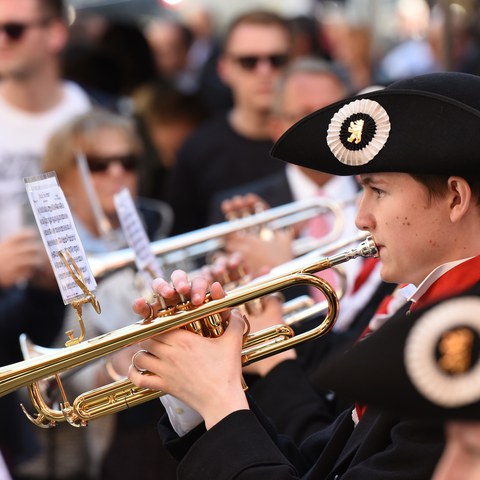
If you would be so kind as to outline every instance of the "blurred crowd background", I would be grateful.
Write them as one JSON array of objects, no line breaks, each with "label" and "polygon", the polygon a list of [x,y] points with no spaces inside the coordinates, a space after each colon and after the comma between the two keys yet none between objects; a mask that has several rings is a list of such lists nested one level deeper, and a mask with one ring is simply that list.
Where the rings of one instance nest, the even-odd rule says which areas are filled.
[{"label": "blurred crowd background", "polygon": [[[7,53],[9,47],[19,61],[16,66],[6,54],[0,58],[0,292],[2,354],[0,366],[22,359],[17,342],[18,333],[28,332],[38,344],[60,346],[64,320],[61,307],[58,322],[40,335],[26,322],[49,316],[43,277],[38,274],[39,234],[18,233],[28,222],[12,222],[13,203],[24,192],[23,177],[54,169],[67,197],[87,253],[103,253],[126,244],[107,242],[89,206],[74,157],[80,152],[86,156],[99,201],[114,230],[120,230],[112,199],[121,187],[129,188],[141,211],[151,240],[191,231],[222,219],[218,203],[243,184],[240,194],[255,190],[250,182],[265,178],[279,191],[279,174],[287,185],[285,167],[268,156],[274,141],[293,123],[314,110],[362,90],[381,87],[400,79],[431,72],[458,71],[480,75],[480,6],[477,0],[127,0],[68,0],[69,35],[62,33],[60,22],[53,17],[6,18],[13,12],[0,9],[1,42]],[[150,402],[153,413],[133,408],[134,416],[95,422],[87,429],[76,429],[66,425],[49,430],[33,429],[20,412],[17,399],[7,396],[11,403],[0,412],[0,449],[15,479],[174,478],[174,466],[161,448],[154,426],[162,413],[160,402]],[[98,294],[102,299],[102,316],[92,333],[102,334],[132,321],[130,304],[141,292],[134,287],[133,273],[101,280]],[[224,47],[224,32],[237,16],[260,9],[280,14],[283,22],[269,19],[238,28]],[[296,171],[291,197],[264,198],[272,205],[296,199],[298,193],[317,194]],[[310,59],[296,67],[302,87],[287,87],[287,78],[275,85],[288,62]],[[47,116],[58,107],[58,91],[72,89],[72,83],[82,88],[72,91],[68,111],[56,112],[55,123]],[[302,75],[315,77],[316,90],[311,92]],[[96,376],[88,369],[85,376],[90,387],[96,386]],[[26,22],[23,29],[10,28],[12,20]],[[59,296],[55,282],[46,288],[52,295]],[[324,185],[327,179],[311,179],[315,187]],[[28,262],[22,245],[28,245],[30,256]],[[15,195],[7,189],[17,184]]]},{"label": "blurred crowd background", "polygon": [[396,80],[423,73],[454,70],[477,74],[480,68],[479,6],[476,0],[304,0],[223,2],[212,0],[70,0],[71,34],[69,45],[63,55],[63,76],[78,83],[101,105],[124,114],[136,116],[145,144],[145,158],[140,170],[140,195],[176,202],[168,178],[183,142],[200,125],[218,113],[228,111],[233,105],[231,89],[218,74],[217,61],[221,53],[222,34],[232,19],[248,10],[261,8],[277,12],[288,20],[293,34],[291,58],[314,56],[328,61],[343,71],[351,94],[372,86],[382,86]]}]

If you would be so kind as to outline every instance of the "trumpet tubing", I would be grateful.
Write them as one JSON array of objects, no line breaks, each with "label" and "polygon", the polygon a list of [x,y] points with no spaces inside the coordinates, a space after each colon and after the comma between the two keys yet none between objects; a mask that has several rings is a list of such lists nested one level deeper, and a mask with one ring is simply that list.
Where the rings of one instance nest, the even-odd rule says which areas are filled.
[{"label": "trumpet tubing", "polygon": [[217,336],[218,319],[221,312],[295,285],[305,284],[320,289],[328,303],[328,311],[321,324],[306,332],[296,335],[288,325],[281,325],[247,335],[242,351],[242,363],[245,365],[293,347],[303,342],[323,335],[332,328],[338,313],[338,299],[335,292],[329,284],[313,274],[358,257],[376,256],[377,251],[372,239],[368,238],[357,247],[343,253],[312,261],[312,254],[308,255],[309,263],[286,273],[264,277],[227,293],[226,297],[218,300],[209,300],[201,306],[190,308],[183,305],[172,312],[171,307],[165,312],[160,311],[156,318],[149,320],[142,319],[134,324],[56,351],[0,368],[0,397],[28,385],[38,417],[28,417],[37,425],[47,427],[64,420],[75,426],[85,425],[88,421],[103,415],[119,411],[163,394],[146,389],[140,389],[125,379],[78,396],[71,406],[65,398],[60,412],[47,406],[41,397],[37,382],[113,353],[123,348],[168,331],[201,322],[208,323],[209,336]]},{"label": "trumpet tubing", "polygon": [[[326,245],[338,239],[344,227],[343,208],[357,199],[337,203],[324,198],[310,198],[277,207],[242,218],[232,220],[210,226],[187,233],[155,241],[149,244],[154,255],[160,257],[163,264],[168,265],[174,265],[186,260],[195,258],[218,251],[224,246],[226,236],[238,232],[267,227],[273,230],[289,227],[312,218],[318,215],[327,214],[334,216],[333,228],[324,238],[311,241],[299,240],[298,245],[294,244],[294,251],[297,256]],[[108,273],[135,264],[135,253],[131,248],[127,248],[99,255],[89,255],[89,262],[93,275],[97,278],[101,277]]]}]

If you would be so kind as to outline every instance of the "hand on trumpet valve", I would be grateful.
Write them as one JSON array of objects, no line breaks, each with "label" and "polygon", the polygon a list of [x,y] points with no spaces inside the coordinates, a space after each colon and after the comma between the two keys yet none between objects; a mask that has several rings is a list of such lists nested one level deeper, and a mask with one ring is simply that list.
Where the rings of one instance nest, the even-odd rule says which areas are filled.
[{"label": "hand on trumpet valve", "polygon": [[209,278],[199,275],[190,281],[187,273],[182,270],[175,270],[171,275],[171,282],[161,278],[157,278],[152,281],[152,288],[154,301],[150,303],[144,298],[137,298],[134,302],[133,307],[133,311],[147,320],[154,318],[163,310],[167,310],[171,307],[174,307],[183,302],[187,301],[191,302],[192,306],[198,306],[204,303],[209,292],[213,299],[223,298],[225,293],[220,283],[216,282],[210,283]]},{"label": "hand on trumpet valve", "polygon": [[227,290],[241,283],[246,279],[248,272],[245,266],[241,255],[237,253],[229,254],[231,253],[216,252],[211,262],[201,268],[197,276],[201,276],[209,280],[211,283],[218,282]]},{"label": "hand on trumpet valve", "polygon": [[[234,309],[223,313],[229,326],[223,335],[217,338],[209,338],[193,334],[185,329],[176,329],[149,339],[138,344],[140,351],[136,353],[129,370],[129,379],[140,387],[164,391],[176,397],[198,412],[204,419],[208,428],[229,413],[240,408],[248,408],[242,385],[242,375],[241,352],[246,325],[240,312]],[[207,279],[198,277],[189,282],[186,272],[177,270],[172,274],[171,283],[163,279],[155,279],[152,286],[155,292],[162,296],[169,305],[183,298],[191,298],[192,304],[199,305],[204,301],[208,290],[213,299],[223,298],[224,294],[222,287],[216,281],[211,285]],[[138,299],[134,306],[135,312],[141,315],[148,314],[148,307]],[[142,370],[147,370],[149,375],[142,374]]]},{"label": "hand on trumpet valve", "polygon": [[245,195],[239,195],[235,196],[230,199],[227,199],[222,202],[221,207],[222,212],[227,220],[231,220],[236,218],[240,218],[260,212],[268,209],[271,207],[262,198],[255,194],[250,193]]},{"label": "hand on trumpet valve", "polygon": [[293,243],[294,237],[292,229],[282,229],[274,232],[274,249],[273,246],[273,241],[266,241],[257,233],[244,233],[233,234],[228,237],[225,244],[225,250],[230,253],[240,255],[246,270],[250,272],[255,277],[269,272],[271,268],[292,260],[294,258],[293,249]]},{"label": "hand on trumpet valve", "polygon": [[[255,277],[267,273],[271,268],[288,261],[293,258],[292,242],[295,235],[293,228],[273,231],[269,225],[259,225],[252,230],[235,232],[227,237],[224,249],[228,252],[240,254],[246,269]],[[242,196],[237,196],[223,201],[221,208],[227,219],[239,218],[261,212],[270,208],[268,204],[258,195],[252,193]],[[271,248],[274,240],[276,248]]]}]

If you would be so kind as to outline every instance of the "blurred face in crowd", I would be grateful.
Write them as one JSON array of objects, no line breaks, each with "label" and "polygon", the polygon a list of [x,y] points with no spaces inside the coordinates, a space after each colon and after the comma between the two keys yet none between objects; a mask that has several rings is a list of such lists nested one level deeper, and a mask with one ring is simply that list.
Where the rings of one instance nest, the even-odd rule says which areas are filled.
[{"label": "blurred face in crowd", "polygon": [[[291,75],[286,81],[281,92],[276,99],[277,104],[274,108],[274,113],[271,123],[272,139],[276,142],[285,131],[302,118],[315,111],[344,98],[347,93],[343,85],[335,75],[329,73],[299,72]],[[302,167],[298,167],[310,178],[320,185],[324,183],[326,179],[332,176],[322,172]]]},{"label": "blurred face in crowd", "polygon": [[240,106],[245,106],[253,110],[267,111],[271,109],[275,84],[282,70],[286,66],[289,56],[289,43],[290,39],[286,31],[276,25],[246,24],[240,24],[233,30],[225,47],[225,51],[219,63],[219,72],[222,79],[232,90],[236,104]]},{"label": "blurred face in crowd", "polygon": [[[92,182],[99,202],[104,212],[114,224],[118,223],[113,196],[124,188],[128,188],[135,199],[137,192],[137,169],[139,160],[137,152],[133,149],[130,141],[121,130],[104,126],[98,129],[91,137],[86,145],[82,149],[90,169]],[[76,214],[86,223],[90,223],[92,219],[81,218],[85,215],[94,216],[89,207],[90,203],[79,172],[77,168],[71,171],[72,175],[65,175],[61,183]]]},{"label": "blurred face in crowd", "polygon": [[181,30],[179,26],[173,23],[163,22],[159,21],[151,24],[147,30],[146,35],[153,52],[159,73],[162,74],[171,75],[183,71],[186,67],[187,62],[188,46],[185,41]]},{"label": "blurred face in crowd", "polygon": [[446,195],[441,198],[430,198],[427,188],[407,173],[373,173],[360,175],[360,182],[363,187],[363,194],[358,209],[356,220],[357,228],[371,232],[378,247],[381,261],[381,276],[384,281],[396,283],[411,283],[418,286],[435,267],[451,259],[451,246],[448,239],[452,237],[450,215],[451,195]]},{"label": "blurred face in crowd", "polygon": [[344,98],[347,93],[341,83],[335,76],[328,73],[318,73],[298,72],[289,77],[284,86],[279,104],[274,113],[275,120],[273,126],[273,135],[275,141],[291,126],[302,118],[315,111]]},{"label": "blurred face in crowd", "polygon": [[446,431],[447,435],[447,444],[443,454],[436,468],[433,480],[475,480],[480,478],[480,422],[450,422],[447,427]]},{"label": "blurred face in crowd", "polygon": [[56,54],[64,47],[67,39],[67,28],[61,19],[55,18],[47,10],[42,8],[42,0],[0,0],[0,78],[27,79],[45,67],[47,59]]}]

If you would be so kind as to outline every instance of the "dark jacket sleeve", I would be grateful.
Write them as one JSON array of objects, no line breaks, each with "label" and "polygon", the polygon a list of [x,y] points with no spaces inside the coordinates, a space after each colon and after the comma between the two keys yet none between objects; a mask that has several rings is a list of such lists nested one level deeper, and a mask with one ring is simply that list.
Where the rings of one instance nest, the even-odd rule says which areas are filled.
[{"label": "dark jacket sleeve", "polygon": [[278,432],[290,436],[295,442],[299,444],[313,433],[327,426],[334,420],[329,403],[325,397],[318,394],[312,387],[298,361],[292,360],[283,362],[277,366],[264,377],[255,379],[251,385],[248,379],[249,393],[253,398],[256,404],[275,426]]},{"label": "dark jacket sleeve", "polygon": [[0,291],[0,335],[2,347],[0,354],[0,364],[4,365],[18,361],[22,359],[18,338],[21,333],[26,333],[34,343],[43,346],[48,346],[55,338],[59,332],[63,322],[65,308],[59,292],[36,288],[28,286],[24,288],[11,288]]},{"label": "dark jacket sleeve", "polygon": [[[64,306],[61,296],[58,291],[51,291],[30,287],[20,288],[18,287],[0,290],[0,365],[4,366],[22,360],[22,356],[19,343],[19,335],[24,332],[38,345],[47,346],[52,342],[59,331],[63,322]],[[0,448],[15,463],[23,461],[38,453],[39,446],[33,432],[33,427],[23,415],[19,406],[20,401],[17,397],[17,391],[0,399]]]},{"label": "dark jacket sleeve", "polygon": [[170,449],[174,443],[179,458],[178,479],[185,480],[204,478],[250,480],[262,480],[266,478],[274,478],[280,480],[306,479],[331,480],[338,478],[350,480],[430,480],[435,465],[439,458],[443,447],[442,425],[418,420],[394,419],[389,415],[373,413],[354,429],[350,411],[346,411],[331,425],[308,438],[298,449],[288,437],[277,436],[258,412],[245,410],[232,413],[207,432],[199,428],[194,435],[170,440],[167,445]]}]

